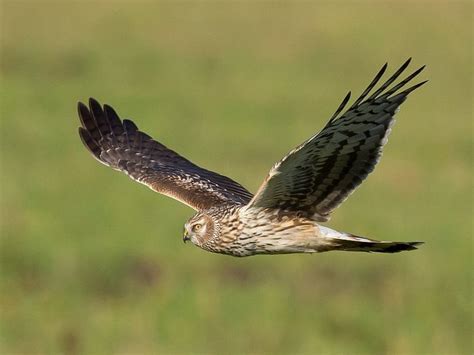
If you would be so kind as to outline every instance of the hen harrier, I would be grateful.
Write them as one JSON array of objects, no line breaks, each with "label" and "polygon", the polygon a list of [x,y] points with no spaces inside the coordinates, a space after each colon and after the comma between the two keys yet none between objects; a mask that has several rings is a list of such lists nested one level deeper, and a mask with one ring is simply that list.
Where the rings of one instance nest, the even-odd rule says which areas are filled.
[{"label": "hen harrier", "polygon": [[185,223],[183,242],[189,241],[205,250],[239,257],[260,254],[308,253],[336,250],[392,253],[414,249],[422,242],[401,242],[379,241],[336,231],[318,224],[329,220],[331,212],[338,207],[373,170],[379,159],[398,108],[410,93],[426,82],[420,83],[398,92],[424,69],[421,67],[392,88],[387,89],[404,71],[409,64],[410,58],[383,84],[369,96],[387,68],[385,64],[362,94],[344,113],[340,115],[350,98],[350,91],[322,131],[315,135],[293,150],[273,167],[255,195],[236,182],[229,178],[199,167],[139,130],[131,120],[121,120],[113,108],[107,105],[102,106],[91,97],[88,107],[82,103],[78,103],[78,112],[82,126],[78,130],[83,143],[98,161],[125,174],[155,191],[183,202],[198,212]]}]

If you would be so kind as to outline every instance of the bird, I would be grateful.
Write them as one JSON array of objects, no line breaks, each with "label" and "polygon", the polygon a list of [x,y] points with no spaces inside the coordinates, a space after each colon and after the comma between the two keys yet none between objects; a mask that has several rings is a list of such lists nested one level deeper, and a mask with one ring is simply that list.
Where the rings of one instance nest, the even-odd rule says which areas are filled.
[{"label": "bird", "polygon": [[265,179],[254,195],[236,181],[195,164],[141,131],[132,120],[120,118],[112,107],[90,98],[88,105],[78,102],[78,113],[80,120],[79,135],[82,142],[95,159],[159,193],[175,199],[193,208],[196,212],[184,225],[183,242],[189,241],[206,251],[238,257],[269,254],[312,253],[332,251],[347,251],[393,253],[417,249],[423,242],[415,241],[405,242],[381,241],[334,230],[321,224],[328,221],[332,212],[352,193],[373,170],[378,162],[394,121],[394,116],[409,94],[427,82],[427,80],[405,88],[426,66],[420,67],[397,84],[392,86],[410,64],[411,57],[382,84],[378,85],[388,66],[384,65],[360,96],[345,110],[351,96],[349,92],[322,130],[292,150],[272,167]]}]

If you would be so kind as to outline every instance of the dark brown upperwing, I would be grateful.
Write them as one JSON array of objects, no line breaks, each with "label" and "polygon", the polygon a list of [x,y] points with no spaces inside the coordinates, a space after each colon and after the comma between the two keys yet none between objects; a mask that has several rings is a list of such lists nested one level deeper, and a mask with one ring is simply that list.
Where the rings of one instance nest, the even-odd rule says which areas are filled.
[{"label": "dark brown upperwing", "polygon": [[79,129],[79,134],[85,146],[99,162],[125,173],[133,179],[148,186],[155,191],[174,198],[188,205],[196,210],[205,210],[220,204],[246,204],[252,199],[252,194],[239,184],[231,179],[200,167],[191,162],[139,130],[133,122],[126,119],[122,121],[112,107],[106,105],[102,106],[95,100],[91,98],[88,107],[82,103],[78,103],[78,112],[82,125]]}]

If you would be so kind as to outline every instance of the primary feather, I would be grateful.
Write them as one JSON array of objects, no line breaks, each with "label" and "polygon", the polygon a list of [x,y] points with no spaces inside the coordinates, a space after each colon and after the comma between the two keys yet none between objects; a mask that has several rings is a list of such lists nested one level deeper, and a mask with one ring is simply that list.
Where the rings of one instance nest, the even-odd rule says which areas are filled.
[{"label": "primary feather", "polygon": [[122,121],[114,110],[108,105],[101,106],[97,101],[91,98],[88,107],[82,103],[78,103],[78,111],[82,125],[79,129],[80,136],[84,144],[96,159],[106,165],[125,173],[133,179],[148,186],[155,191],[174,198],[188,205],[197,210],[204,210],[220,204],[230,203],[237,204],[245,204],[249,202],[252,196],[244,187],[229,178],[197,166],[191,162],[139,130],[133,122],[126,119]]},{"label": "primary feather", "polygon": [[378,162],[398,108],[405,100],[409,93],[424,83],[417,84],[399,93],[396,92],[420,73],[423,67],[416,71],[390,90],[385,91],[402,73],[409,64],[409,60],[377,90],[370,97],[366,98],[372,89],[376,86],[388,66],[382,68],[364,92],[342,116],[338,116],[349,100],[350,94],[346,96],[342,103],[322,131],[314,136],[292,151],[273,167],[250,203],[250,207],[276,208],[291,211],[298,211],[321,221],[327,221],[331,212],[341,204],[370,173]]}]

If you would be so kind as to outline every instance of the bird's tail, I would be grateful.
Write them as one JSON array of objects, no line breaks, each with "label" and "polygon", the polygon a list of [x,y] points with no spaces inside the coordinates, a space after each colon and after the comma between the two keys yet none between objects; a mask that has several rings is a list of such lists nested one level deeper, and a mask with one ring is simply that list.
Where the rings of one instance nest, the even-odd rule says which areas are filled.
[{"label": "bird's tail", "polygon": [[356,236],[348,233],[342,233],[326,228],[322,228],[327,233],[324,233],[326,238],[330,239],[331,248],[332,250],[355,251],[369,252],[390,253],[395,253],[403,251],[414,250],[423,243],[418,241],[412,242],[404,242],[382,241],[375,240],[363,237]]},{"label": "bird's tail", "polygon": [[379,241],[362,238],[359,239],[365,239],[364,241],[356,240],[340,239],[334,240],[336,245],[334,250],[355,251],[369,252],[390,253],[395,253],[403,251],[413,250],[417,249],[417,245],[423,244],[423,242],[401,242],[383,241]]}]

